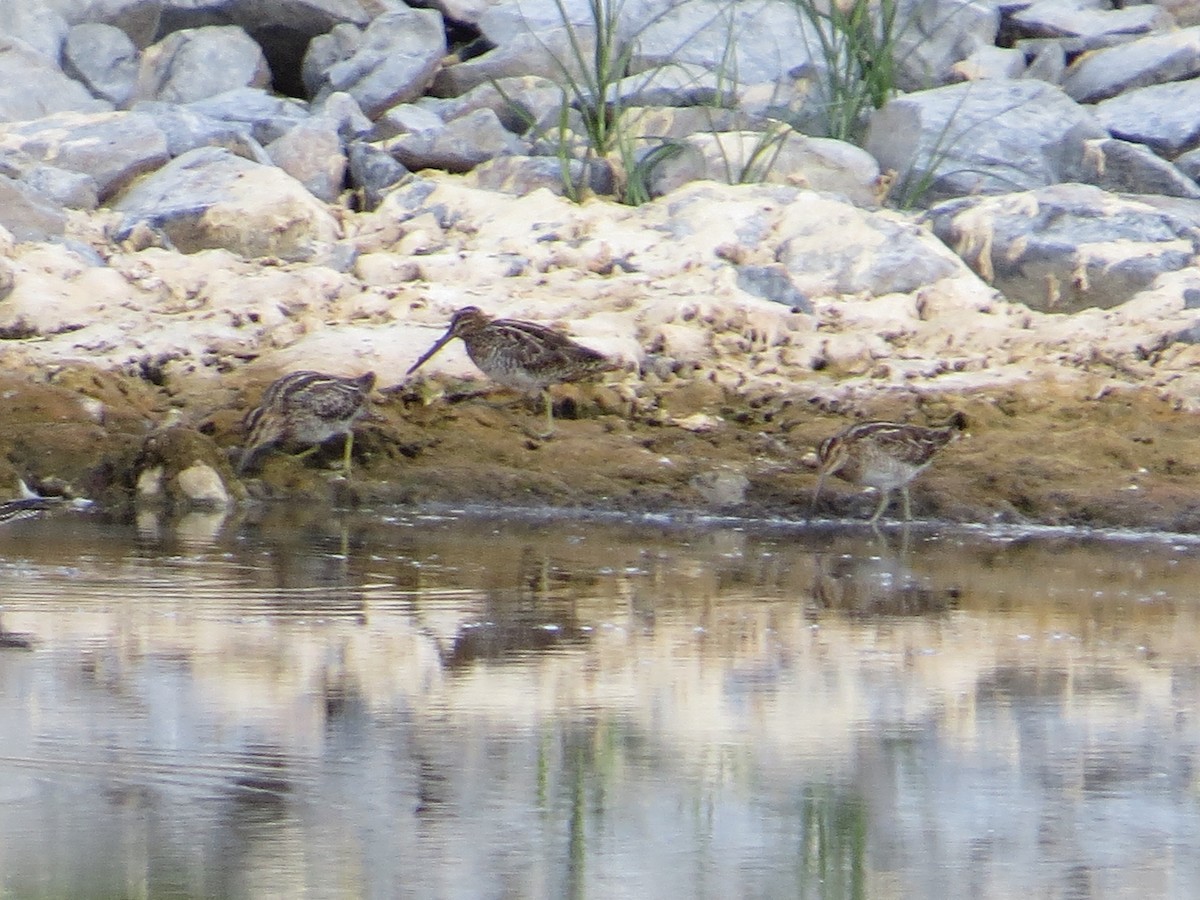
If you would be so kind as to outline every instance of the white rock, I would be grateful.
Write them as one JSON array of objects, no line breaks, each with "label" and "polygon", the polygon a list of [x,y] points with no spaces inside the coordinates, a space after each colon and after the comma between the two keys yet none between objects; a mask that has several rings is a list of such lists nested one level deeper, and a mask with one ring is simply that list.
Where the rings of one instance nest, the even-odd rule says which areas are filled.
[{"label": "white rock", "polygon": [[201,506],[226,506],[230,504],[231,498],[220,475],[208,464],[198,462],[179,472],[174,479],[180,492],[190,503]]}]

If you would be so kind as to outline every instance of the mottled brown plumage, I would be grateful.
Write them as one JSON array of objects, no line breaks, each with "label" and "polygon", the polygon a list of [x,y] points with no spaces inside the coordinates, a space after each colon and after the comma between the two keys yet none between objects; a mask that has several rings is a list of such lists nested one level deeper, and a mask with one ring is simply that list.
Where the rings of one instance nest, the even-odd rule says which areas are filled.
[{"label": "mottled brown plumage", "polygon": [[856,424],[823,441],[818,450],[819,468],[818,484],[811,503],[814,511],[825,477],[833,475],[854,484],[877,488],[881,494],[880,503],[870,521],[873,525],[885,511],[894,490],[900,489],[903,498],[905,519],[912,519],[908,484],[930,464],[935,454],[959,435],[967,426],[966,417],[958,411],[945,425],[932,427],[876,421]]},{"label": "mottled brown plumage", "polygon": [[577,343],[561,332],[530,322],[490,317],[475,306],[467,306],[456,311],[446,332],[407,370],[410,375],[455,337],[462,339],[469,357],[481,371],[498,384],[529,394],[540,394],[544,398],[547,420],[547,434],[553,430],[553,406],[547,389],[554,384],[580,381],[617,368],[616,364],[602,353]]},{"label": "mottled brown plumage", "polygon": [[270,448],[283,444],[308,445],[313,448],[338,435],[344,435],[343,469],[348,477],[350,473],[354,423],[366,413],[368,396],[377,378],[372,371],[354,378],[329,375],[311,371],[298,371],[283,376],[270,385],[264,393],[259,406],[247,414],[243,424],[248,436],[245,449],[238,467],[239,473],[245,472]]}]

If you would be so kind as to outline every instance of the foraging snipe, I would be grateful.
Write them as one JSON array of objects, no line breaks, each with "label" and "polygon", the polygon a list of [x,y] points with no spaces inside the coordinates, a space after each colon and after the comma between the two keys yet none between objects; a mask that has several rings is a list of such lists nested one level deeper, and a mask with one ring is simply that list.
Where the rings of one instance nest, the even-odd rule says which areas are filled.
[{"label": "foraging snipe", "polygon": [[618,368],[617,364],[602,353],[577,343],[559,331],[530,322],[490,317],[473,305],[456,310],[446,332],[407,370],[410,375],[455,337],[461,338],[473,363],[491,379],[501,385],[528,394],[539,393],[544,400],[548,435],[553,432],[553,405],[548,389],[550,385],[584,380],[604,372]]},{"label": "foraging snipe", "polygon": [[876,421],[856,424],[823,441],[818,450],[819,475],[810,513],[815,509],[825,477],[834,475],[857,485],[874,487],[881,492],[881,500],[870,521],[873,525],[885,511],[894,490],[899,489],[903,497],[905,520],[912,520],[908,484],[929,465],[934,455],[967,428],[967,421],[964,413],[956,412],[945,425],[932,427]]},{"label": "foraging snipe", "polygon": [[376,378],[374,371],[353,378],[337,376],[310,371],[296,371],[281,377],[267,388],[258,407],[247,413],[243,425],[249,437],[237,469],[240,475],[259,459],[264,452],[279,444],[310,444],[309,454],[324,442],[338,435],[344,435],[343,469],[347,477],[350,473],[354,423],[366,414],[368,395],[374,386]]}]

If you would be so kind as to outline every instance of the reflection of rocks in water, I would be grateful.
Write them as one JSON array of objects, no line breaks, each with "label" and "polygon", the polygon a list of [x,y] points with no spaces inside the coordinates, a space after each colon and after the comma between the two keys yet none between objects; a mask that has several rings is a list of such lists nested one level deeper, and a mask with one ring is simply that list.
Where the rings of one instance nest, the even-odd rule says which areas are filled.
[{"label": "reflection of rocks in water", "polygon": [[0,649],[32,649],[34,640],[31,634],[6,631],[3,626],[2,622],[0,622]]},{"label": "reflection of rocks in water", "polygon": [[[236,773],[227,786],[212,833],[221,867],[213,872],[212,896],[237,896],[246,894],[246,872],[253,872],[268,859],[278,861],[281,853],[286,853],[291,836],[291,798],[293,787],[288,755],[274,747],[250,746],[230,762]],[[294,884],[291,891],[279,884],[285,893],[301,894]]]},{"label": "reflection of rocks in water", "polygon": [[157,508],[138,509],[134,522],[140,539],[168,547],[178,544],[184,549],[216,545],[227,534],[232,532],[240,523],[240,519],[225,508],[217,510],[193,510],[180,514],[169,514]]},{"label": "reflection of rocks in water", "polygon": [[361,672],[347,663],[346,646],[345,642],[327,651],[327,660],[320,673],[320,693],[322,698],[326,732],[338,731],[343,737],[366,731],[370,718],[370,710],[361,681]]},{"label": "reflection of rocks in water", "polygon": [[283,612],[303,612],[328,616],[350,617],[365,622],[366,604],[360,571],[363,563],[364,530],[350,528],[348,523],[328,517],[324,519],[307,521],[301,525],[265,528],[260,535],[255,555],[247,561],[255,586],[268,589],[268,604]]},{"label": "reflection of rocks in water", "polygon": [[[1032,663],[1001,665],[977,680],[974,702],[978,717],[1007,723],[1011,726],[1015,758],[1028,760],[1029,776],[1056,793],[1068,790],[1071,795],[1127,796],[1140,791],[1184,795],[1193,790],[1194,769],[1178,751],[1177,735],[1139,722],[1128,712],[1149,705],[1144,683],[1138,677],[1110,667],[1049,666]],[[1053,840],[1061,838],[1048,823]]]},{"label": "reflection of rocks in water", "polygon": [[580,575],[527,545],[519,558],[515,592],[490,592],[473,622],[460,623],[449,646],[442,654],[444,663],[451,667],[465,665],[477,660],[509,660],[524,655],[582,643],[587,637],[574,612],[578,588],[596,583],[595,574]]},{"label": "reflection of rocks in water", "polygon": [[976,686],[976,702],[982,705],[1009,704],[1015,701],[1056,699],[1064,697],[1071,688],[1067,672],[1062,668],[1002,666],[995,669],[979,680]]},{"label": "reflection of rocks in water", "polygon": [[538,553],[533,546],[523,547],[518,567],[518,581],[528,599],[535,599],[561,597],[568,588],[594,587],[599,581],[594,572],[581,573],[570,569],[543,553]]},{"label": "reflection of rocks in water", "polygon": [[478,660],[499,661],[517,661],[531,654],[583,644],[588,634],[576,625],[548,621],[546,617],[541,617],[538,622],[509,621],[505,622],[490,621],[463,625],[442,660],[448,668],[468,665]]},{"label": "reflection of rocks in water", "polygon": [[814,609],[840,612],[855,617],[894,616],[915,616],[945,613],[955,608],[959,595],[958,588],[933,588],[918,578],[901,559],[894,557],[835,556],[819,555],[816,560],[812,590],[812,605]]},{"label": "reflection of rocks in water", "polygon": [[288,770],[289,756],[276,748],[250,745],[240,754],[235,766],[237,773],[230,783],[230,794],[240,807],[253,808],[263,811],[263,816],[254,816],[255,821],[263,821],[265,816],[273,818],[272,814],[292,791],[292,782]]},{"label": "reflection of rocks in water", "polygon": [[420,753],[414,753],[416,765],[416,790],[417,800],[414,812],[419,816],[432,817],[439,814],[444,815],[448,814],[451,801],[454,795],[452,778],[444,766]]}]

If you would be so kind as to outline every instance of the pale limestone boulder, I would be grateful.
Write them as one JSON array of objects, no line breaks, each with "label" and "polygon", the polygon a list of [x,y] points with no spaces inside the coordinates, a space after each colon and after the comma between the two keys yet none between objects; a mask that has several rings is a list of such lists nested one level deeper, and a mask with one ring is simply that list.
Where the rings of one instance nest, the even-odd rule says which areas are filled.
[{"label": "pale limestone boulder", "polygon": [[798,70],[822,73],[827,68],[815,28],[793,3],[782,0],[765,0],[719,5],[706,0],[631,3],[622,8],[621,27],[625,37],[635,42],[632,71],[647,70],[657,66],[697,66],[725,85],[783,81]]},{"label": "pale limestone boulder", "polygon": [[894,49],[896,65],[895,78],[899,88],[906,91],[918,91],[955,80],[954,64],[969,57],[983,48],[995,45],[1001,22],[999,4],[977,0],[900,0],[896,5],[896,21],[902,25],[896,31]]},{"label": "pale limestone boulder", "polygon": [[224,507],[230,505],[233,501],[219,473],[209,464],[199,461],[179,472],[176,476],[176,484],[179,495],[186,500],[189,505],[212,507]]},{"label": "pale limestone boulder", "polygon": [[0,34],[6,38],[18,41],[28,48],[38,53],[51,63],[57,63],[69,25],[63,15],[43,2],[15,2],[0,3]]},{"label": "pale limestone boulder", "polygon": [[979,276],[1010,298],[1042,311],[1069,313],[1092,307],[1107,308],[1126,302],[1161,275],[1189,267],[1200,248],[1200,200],[1168,200],[1149,197],[1121,197],[1086,184],[1060,184],[1033,191],[990,197],[959,198],[932,207],[925,216],[934,233],[963,258]]},{"label": "pale limestone boulder", "polygon": [[1182,154],[1173,160],[1173,166],[1186,177],[1192,179],[1193,181],[1200,182],[1200,148]]},{"label": "pale limestone boulder", "polygon": [[69,0],[60,7],[69,24],[100,23],[116,27],[126,34],[138,48],[146,48],[159,32],[165,0]]},{"label": "pale limestone boulder", "polygon": [[879,205],[879,167],[867,152],[845,142],[822,138],[811,138],[785,128],[775,132],[747,131],[716,133],[696,133],[678,142],[682,151],[661,161],[654,167],[650,180],[651,193],[655,196],[666,194],[691,181],[712,180],[733,184],[761,182],[785,184],[839,194],[866,208]]},{"label": "pale limestone boulder", "polygon": [[1200,24],[1200,2],[1196,0],[1156,0],[1154,5],[1169,13],[1178,26],[1188,26]]},{"label": "pale limestone boulder", "polygon": [[476,24],[481,17],[492,5],[488,0],[432,0],[429,5],[440,12],[446,20],[469,24]]},{"label": "pale limestone boulder", "polygon": [[21,150],[13,148],[0,148],[0,174],[21,182],[38,193],[44,198],[63,207],[77,209],[95,209],[99,203],[97,182],[91,176],[48,165]]},{"label": "pale limestone boulder", "polygon": [[164,505],[175,508],[223,509],[246,496],[244,488],[233,478],[223,452],[210,438],[192,429],[177,424],[160,428],[146,438],[142,448],[136,485],[136,497],[139,504]]},{"label": "pale limestone boulder", "polygon": [[292,98],[273,95],[260,88],[246,87],[232,90],[188,104],[187,109],[213,119],[231,124],[245,126],[256,141],[265,146],[280,137],[296,125],[308,118],[309,113],[306,104]]},{"label": "pale limestone boulder", "polygon": [[573,32],[561,27],[553,27],[535,34],[522,31],[480,56],[442,67],[436,71],[429,93],[436,97],[451,98],[460,96],[477,87],[505,79],[533,76],[563,83],[567,74],[578,82],[584,75],[577,61],[575,47],[580,50],[585,60],[595,51],[594,29],[582,24]]},{"label": "pale limestone boulder", "polygon": [[1200,186],[1174,164],[1158,156],[1148,147],[1140,143],[1108,138],[1087,142],[1087,152],[1076,169],[1066,173],[1063,182],[1077,181],[1095,185],[1112,192],[1152,195],[1179,198],[1200,198]]},{"label": "pale limestone boulder", "polygon": [[7,298],[14,288],[16,275],[14,264],[10,261],[2,256],[0,256],[0,302]]},{"label": "pale limestone boulder", "polygon": [[315,197],[328,203],[336,201],[345,185],[347,162],[336,122],[320,117],[315,117],[299,124],[265,148],[272,162],[306,187]]},{"label": "pale limestone boulder", "polygon": [[[742,109],[703,106],[689,107],[654,107],[631,106],[622,110],[619,125],[621,133],[648,146],[653,146],[666,139],[686,138],[696,134],[708,134],[747,131],[763,131],[771,126],[766,116],[749,113]],[[542,132],[552,138],[557,127],[552,115],[540,125]]]},{"label": "pale limestone boulder", "polygon": [[1066,180],[1080,180],[1086,176],[1083,167],[1090,141],[1108,138],[1108,133],[1092,114],[1054,86],[1031,80],[986,80],[946,86],[894,98],[872,114],[864,146],[878,162],[882,170],[896,172],[896,185],[892,194],[909,204],[926,203],[976,193],[1006,193],[1018,188],[1031,189]]},{"label": "pale limestone boulder", "polygon": [[17,39],[0,36],[0,122],[25,121],[60,112],[96,112],[110,110],[114,107],[110,102],[94,97],[83,85],[64,74],[54,62]]},{"label": "pale limestone boulder", "polygon": [[337,92],[325,96],[319,103],[312,104],[311,111],[313,116],[320,117],[332,123],[340,137],[345,141],[368,138],[373,133],[374,123],[365,115],[355,99],[349,94],[342,92]]},{"label": "pale limestone boulder", "polygon": [[734,86],[726,73],[714,72],[695,63],[676,63],[671,65],[653,68],[641,73],[626,76],[610,86],[606,94],[607,102],[625,106],[635,105],[684,107],[695,106],[715,107],[733,104],[736,99]]},{"label": "pale limestone boulder", "polygon": [[1126,43],[1082,55],[1070,65],[1063,80],[1063,90],[1078,102],[1091,103],[1114,97],[1125,91],[1154,84],[1166,83],[1193,77],[1200,73],[1200,25],[1189,28],[1154,34]]},{"label": "pale limestone boulder", "polygon": [[527,148],[519,139],[506,129],[491,110],[484,108],[455,120],[436,130],[399,135],[382,144],[404,166],[414,171],[426,168],[436,168],[455,173],[467,172],[484,161],[506,155],[519,155],[527,152]]},{"label": "pale limestone boulder", "polygon": [[409,170],[384,149],[367,142],[357,141],[350,144],[348,150],[348,169],[351,185],[358,194],[361,208],[367,211],[374,210],[383,199],[389,189],[409,174]]},{"label": "pale limestone boulder", "polygon": [[1200,80],[1191,79],[1130,90],[1095,105],[1095,116],[1115,137],[1147,145],[1169,159],[1200,146],[1200,121],[1195,113],[1200,106]]},{"label": "pale limestone boulder", "polygon": [[903,218],[883,212],[868,212],[831,195],[804,192],[790,205],[772,233],[775,260],[785,266],[795,289],[808,298],[824,294],[859,294],[872,297],[914,291],[939,280],[961,274],[965,270],[961,261],[930,233]]},{"label": "pale limestone boulder", "polygon": [[66,223],[66,216],[59,204],[24,183],[0,174],[0,227],[8,231],[17,241],[43,241],[63,234]]},{"label": "pale limestone boulder", "polygon": [[327,32],[317,35],[309,42],[301,62],[301,80],[309,97],[315,97],[325,85],[325,73],[332,67],[340,62],[351,58],[363,44],[363,29],[352,24],[342,23]]},{"label": "pale limestone boulder", "polygon": [[1008,79],[1021,77],[1026,69],[1025,54],[1017,49],[986,46],[980,48],[964,59],[955,63],[949,70],[957,77],[967,81],[986,79]]},{"label": "pale limestone boulder", "polygon": [[1009,20],[1009,26],[1018,38],[1049,38],[1058,40],[1068,51],[1074,53],[1122,44],[1149,34],[1173,28],[1174,19],[1168,12],[1153,4],[1128,5],[1122,8],[1111,8],[1078,0],[1038,0],[1025,8],[1014,11]]},{"label": "pale limestone boulder", "polygon": [[406,103],[393,106],[375,121],[372,136],[374,140],[383,140],[403,134],[434,134],[444,129],[445,121],[434,111],[423,104],[415,103]]},{"label": "pale limestone boulder", "polygon": [[[911,218],[885,210],[865,210],[836,195],[774,184],[736,185],[696,182],[638,208],[637,217],[642,227],[663,230],[676,259],[688,254],[699,261],[724,262],[730,286],[759,297],[771,295],[772,304],[799,305],[798,296],[811,299],[840,295],[876,296],[913,291],[945,279],[971,275],[966,265],[929,231],[918,226]],[[654,271],[644,253],[637,253],[632,260],[644,271]],[[620,250],[614,239],[605,235],[615,254]],[[779,278],[786,274],[790,287]]]},{"label": "pale limestone boulder", "polygon": [[239,88],[265,88],[270,84],[271,74],[261,47],[241,28],[234,26],[211,26],[174,32],[142,52],[135,95],[140,99],[152,99],[180,103],[187,103],[212,97]]},{"label": "pale limestone boulder", "polygon": [[238,155],[262,164],[270,164],[270,159],[261,145],[252,135],[250,125],[239,122],[230,122],[206,115],[189,106],[155,101],[140,101],[132,106],[131,112],[150,116],[166,137],[168,152],[172,158],[197,148],[209,146],[222,147]]},{"label": "pale limestone boulder", "polygon": [[[479,18],[477,23],[482,34],[489,42],[498,46],[512,42],[524,35],[545,34],[554,29],[563,27],[565,21],[575,27],[585,26],[593,22],[593,14],[590,0],[544,0],[514,0],[506,3],[492,3]],[[627,16],[622,24],[627,28],[635,28],[644,23],[644,18]],[[630,13],[643,5],[630,3]]]},{"label": "pale limestone boulder", "polygon": [[0,327],[11,331],[15,329],[41,335],[78,331],[83,326],[93,326],[110,334],[119,332],[132,333],[138,330],[115,320],[123,318],[113,310],[130,296],[130,284],[119,271],[94,258],[81,247],[68,241],[57,241],[52,244],[31,244],[14,258],[16,276],[13,289],[0,308]]},{"label": "pale limestone boulder", "polygon": [[483,108],[491,109],[506,128],[516,134],[524,134],[538,122],[557,113],[563,101],[563,91],[555,82],[547,78],[534,76],[520,76],[505,78],[479,85],[461,96],[444,99],[422,98],[421,103],[441,120],[447,122]]},{"label": "pale limestone boulder", "polygon": [[736,266],[738,288],[754,296],[787,306],[795,311],[811,314],[814,310],[811,302],[795,284],[786,266],[776,263],[765,265],[740,265]]},{"label": "pale limestone boulder", "polygon": [[1043,81],[1051,84],[1060,85],[1065,74],[1067,62],[1065,51],[1060,41],[1046,40],[1038,43],[1036,47],[1021,48],[1026,50],[1029,60],[1022,77]]},{"label": "pale limestone boulder", "polygon": [[98,23],[84,23],[72,27],[67,34],[62,53],[63,66],[65,73],[86,85],[93,94],[118,106],[124,106],[133,95],[138,73],[138,52],[130,37],[114,26]]},{"label": "pale limestone boulder", "polygon": [[[394,0],[158,0],[163,9],[161,27],[163,32],[216,24],[238,25],[251,34],[261,34],[265,43],[271,40],[286,41],[323,34],[343,23],[366,25],[373,16],[396,4]],[[103,0],[109,3],[125,0]]]},{"label": "pale limestone boulder", "polygon": [[[511,155],[499,157],[483,162],[465,175],[465,183],[484,189],[521,196],[543,188],[561,196],[567,194],[562,162],[555,157]],[[587,161],[571,159],[566,162],[572,193],[577,197],[612,194],[615,188],[612,168],[606,161],[593,159]]]},{"label": "pale limestone boulder", "polygon": [[302,185],[279,168],[259,165],[219,148],[199,148],[181,156],[127,190],[112,206],[125,215],[119,235],[130,235],[139,227],[158,231],[182,253],[214,248],[225,248],[244,257],[274,256],[292,260],[305,260],[339,236],[338,224],[327,208]]},{"label": "pale limestone boulder", "polygon": [[150,116],[131,112],[105,112],[95,114],[63,113],[32,121],[0,125],[0,148],[18,150],[59,169],[80,173],[94,180],[99,201],[104,202],[140,175],[158,168],[168,160],[166,137]]},{"label": "pale limestone boulder", "polygon": [[444,22],[436,10],[405,8],[379,16],[370,22],[353,48],[352,54],[324,67],[311,64],[306,67],[314,101],[318,102],[330,93],[343,91],[352,95],[367,116],[374,119],[394,105],[416,99],[429,86],[446,53]]}]

